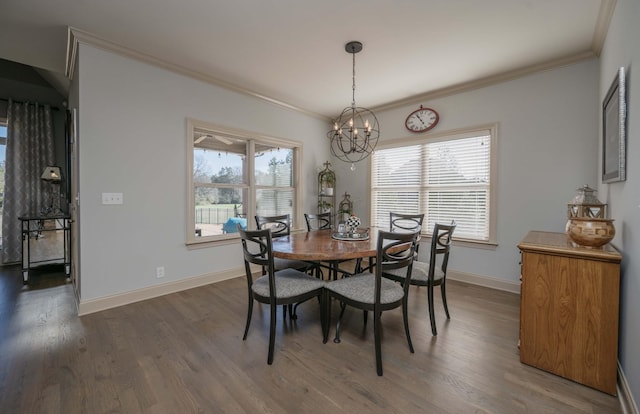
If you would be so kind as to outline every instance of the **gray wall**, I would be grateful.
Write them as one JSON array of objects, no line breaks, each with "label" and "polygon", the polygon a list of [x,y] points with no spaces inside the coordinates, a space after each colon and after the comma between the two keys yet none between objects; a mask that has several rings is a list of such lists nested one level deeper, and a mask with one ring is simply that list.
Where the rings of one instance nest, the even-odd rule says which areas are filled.
[{"label": "gray wall", "polygon": [[623,253],[621,285],[619,360],[631,391],[637,400],[640,396],[640,355],[638,348],[640,341],[640,324],[637,319],[640,314],[640,258],[640,181],[640,169],[638,165],[640,158],[640,44],[640,27],[637,20],[640,15],[640,3],[636,0],[618,0],[615,11],[600,59],[599,104],[603,101],[619,67],[625,67],[627,76],[627,98],[628,102],[627,125],[627,180],[623,182],[598,185],[600,200],[609,204],[611,218],[615,218],[616,234],[613,244]]},{"label": "gray wall", "polygon": [[[77,90],[79,113],[80,217],[80,256],[81,302],[169,283],[174,283],[214,273],[235,270],[239,276],[243,270],[239,243],[201,249],[186,248],[187,186],[186,121],[188,117],[303,143],[303,170],[301,178],[305,212],[316,210],[316,170],[329,156],[329,147],[322,138],[328,123],[284,108],[81,43],[78,55],[78,67],[72,90]],[[119,192],[124,194],[124,205],[106,206],[101,204],[102,192]],[[164,266],[166,275],[163,279],[156,279],[157,266]],[[299,218],[299,226],[303,225],[303,218]]]}]

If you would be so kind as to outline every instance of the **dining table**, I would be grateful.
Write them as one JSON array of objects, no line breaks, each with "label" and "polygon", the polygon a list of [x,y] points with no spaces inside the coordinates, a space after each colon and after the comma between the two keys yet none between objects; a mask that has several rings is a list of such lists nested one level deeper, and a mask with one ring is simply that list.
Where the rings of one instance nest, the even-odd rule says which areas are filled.
[{"label": "dining table", "polygon": [[[330,274],[331,278],[336,279],[339,273],[346,274],[357,273],[362,270],[360,265],[361,259],[375,257],[377,252],[378,229],[372,229],[359,232],[360,238],[342,237],[332,229],[316,230],[305,232],[293,232],[287,236],[275,238],[272,242],[273,255],[280,258],[313,262],[329,262]],[[338,268],[339,263],[348,260],[356,260],[356,265],[353,272]]]}]

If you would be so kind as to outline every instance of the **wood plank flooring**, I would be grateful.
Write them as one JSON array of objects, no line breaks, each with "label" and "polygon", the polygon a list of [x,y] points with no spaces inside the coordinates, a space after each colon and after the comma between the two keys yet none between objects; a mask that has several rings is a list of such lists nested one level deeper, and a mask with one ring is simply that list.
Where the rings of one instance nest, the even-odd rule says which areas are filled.
[{"label": "wood plank flooring", "polygon": [[[376,376],[372,320],[364,328],[362,312],[347,308],[339,344],[322,342],[318,301],[310,301],[298,307],[298,321],[283,321],[279,310],[274,365],[267,365],[269,308],[256,304],[247,341],[242,340],[246,311],[246,282],[242,279],[230,280],[81,317],[77,317],[71,286],[60,272],[32,276],[30,285],[23,288],[19,268],[0,268],[0,413],[436,413],[622,413],[617,398],[518,362],[519,297],[513,294],[450,281],[447,294],[452,319],[447,321],[438,295],[436,302],[438,337],[430,335],[425,288],[412,287],[409,308],[411,332],[416,353],[410,354],[404,335],[400,308],[383,314],[383,377]],[[335,302],[330,339],[334,333],[338,308]]]}]

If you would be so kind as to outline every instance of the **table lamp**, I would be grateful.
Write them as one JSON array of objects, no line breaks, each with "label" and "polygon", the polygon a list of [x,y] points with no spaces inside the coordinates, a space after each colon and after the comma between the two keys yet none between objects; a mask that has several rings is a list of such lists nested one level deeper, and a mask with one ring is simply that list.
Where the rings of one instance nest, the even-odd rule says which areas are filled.
[{"label": "table lamp", "polygon": [[52,187],[50,194],[50,205],[43,209],[43,214],[48,215],[54,215],[60,213],[59,205],[54,205],[57,194],[59,192],[59,188],[61,180],[61,174],[60,167],[54,166],[47,166],[42,173],[41,178],[43,181],[51,183]]}]

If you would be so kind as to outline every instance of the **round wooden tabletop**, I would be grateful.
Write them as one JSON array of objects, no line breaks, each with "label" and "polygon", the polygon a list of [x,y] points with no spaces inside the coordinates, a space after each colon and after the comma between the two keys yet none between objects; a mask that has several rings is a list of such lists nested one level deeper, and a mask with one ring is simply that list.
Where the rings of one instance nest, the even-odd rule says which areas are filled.
[{"label": "round wooden tabletop", "polygon": [[273,239],[273,253],[275,257],[298,260],[313,261],[337,261],[376,256],[378,231],[371,228],[368,240],[337,240],[332,238],[332,230],[321,230],[306,232],[291,233],[289,236]]}]

